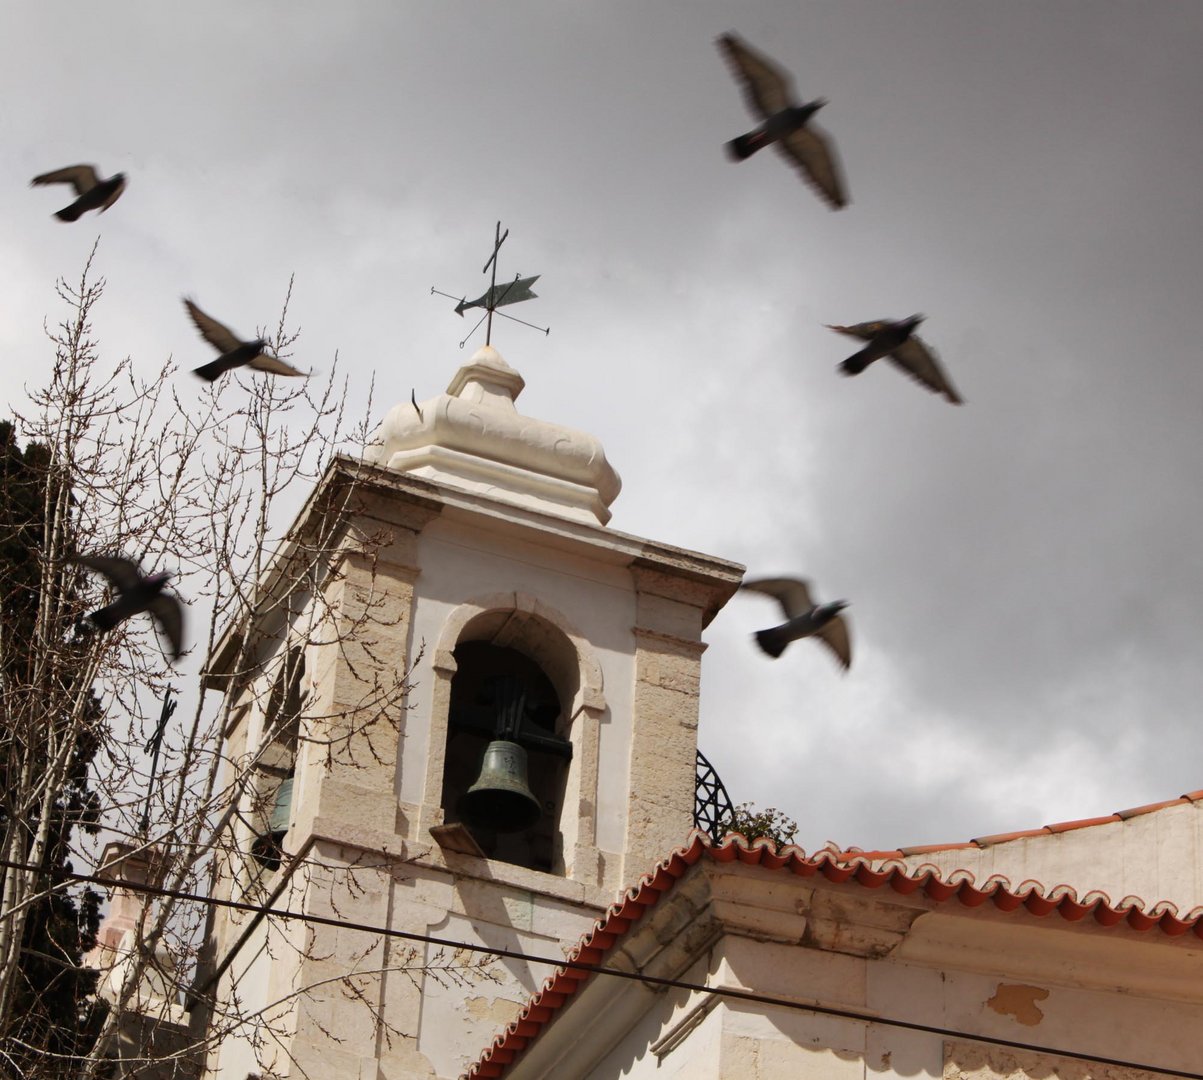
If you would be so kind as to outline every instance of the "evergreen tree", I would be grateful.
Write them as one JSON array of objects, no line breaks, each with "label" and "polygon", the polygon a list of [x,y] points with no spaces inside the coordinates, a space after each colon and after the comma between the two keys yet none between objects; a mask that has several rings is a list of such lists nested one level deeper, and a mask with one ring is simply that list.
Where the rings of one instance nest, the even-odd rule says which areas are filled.
[{"label": "evergreen tree", "polygon": [[[9,1022],[0,1033],[0,1066],[18,1077],[69,1076],[69,1058],[88,1052],[97,1024],[94,999],[97,972],[80,967],[83,955],[95,944],[101,895],[91,888],[73,893],[55,888],[55,871],[72,869],[68,854],[74,829],[96,832],[99,802],[89,787],[89,768],[97,749],[103,717],[99,702],[92,694],[82,736],[76,739],[65,784],[54,794],[52,816],[39,875],[38,896],[25,917]],[[0,421],[0,635],[4,636],[0,657],[0,836],[17,839],[4,852],[24,851],[27,860],[40,822],[40,810],[21,803],[17,777],[52,725],[66,721],[51,714],[41,716],[43,729],[15,721],[16,701],[41,693],[35,662],[35,627],[45,579],[42,562],[47,507],[56,501],[47,497],[53,480],[49,452],[37,443],[19,447],[11,424]],[[6,875],[15,871],[0,865],[0,896]],[[58,642],[63,649],[73,648],[69,638]]]}]

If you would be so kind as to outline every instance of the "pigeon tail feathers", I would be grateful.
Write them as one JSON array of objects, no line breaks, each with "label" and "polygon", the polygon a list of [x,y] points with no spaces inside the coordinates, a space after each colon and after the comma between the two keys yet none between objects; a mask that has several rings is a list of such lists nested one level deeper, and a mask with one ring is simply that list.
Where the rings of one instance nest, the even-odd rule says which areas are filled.
[{"label": "pigeon tail feathers", "polygon": [[769,656],[775,658],[779,657],[788,645],[791,639],[778,628],[772,628],[755,632],[755,637],[760,648]]},{"label": "pigeon tail feathers", "polygon": [[75,203],[56,212],[54,216],[60,220],[66,222],[72,222],[77,221],[84,211]]},{"label": "pigeon tail feathers", "polygon": [[127,615],[118,604],[113,604],[90,613],[88,618],[95,627],[102,630],[110,630],[117,626]]},{"label": "pigeon tail feathers", "polygon": [[215,381],[229,369],[224,357],[219,358],[197,368],[193,369],[193,373],[204,380],[211,383]]},{"label": "pigeon tail feathers", "polygon": [[731,140],[725,144],[729,157],[737,161],[745,160],[765,145],[762,133],[754,131]]},{"label": "pigeon tail feathers", "polygon": [[846,376],[853,376],[861,373],[867,368],[867,362],[862,357],[860,353],[843,361],[837,368],[840,373]]}]

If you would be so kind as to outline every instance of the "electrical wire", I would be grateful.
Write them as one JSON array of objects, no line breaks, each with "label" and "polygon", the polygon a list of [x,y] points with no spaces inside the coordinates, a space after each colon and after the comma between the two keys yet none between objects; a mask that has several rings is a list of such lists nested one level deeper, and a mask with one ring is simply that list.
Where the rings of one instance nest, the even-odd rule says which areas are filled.
[{"label": "electrical wire", "polygon": [[1203,1080],[1203,1073],[1178,1071],[1150,1064],[947,1028],[857,1011],[852,1009],[803,1002],[750,991],[666,978],[560,958],[556,958],[374,925],[207,896],[137,882],[104,880],[95,876],[58,869],[46,869],[0,859],[0,868],[31,871],[68,881],[122,888],[163,898],[189,901],[234,910],[405,940],[575,970],[663,987],[840,1018],[981,1043],[1010,1049],[1077,1059],[1084,1062],[1139,1070],[1180,1080]]}]

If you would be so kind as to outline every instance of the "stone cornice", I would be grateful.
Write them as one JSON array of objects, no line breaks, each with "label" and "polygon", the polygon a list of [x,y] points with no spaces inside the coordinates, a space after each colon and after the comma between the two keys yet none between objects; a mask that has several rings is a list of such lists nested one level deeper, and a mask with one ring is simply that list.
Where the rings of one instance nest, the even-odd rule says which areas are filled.
[{"label": "stone cornice", "polygon": [[583,905],[601,913],[612,900],[612,891],[602,887],[512,864],[444,850],[432,838],[427,842],[406,840],[395,834],[351,824],[343,820],[317,817],[308,831],[308,837],[314,844],[325,843],[384,858],[399,865],[408,864],[434,871],[515,888],[564,902]]},{"label": "stone cornice", "polygon": [[[294,520],[263,572],[251,610],[226,625],[201,672],[202,685],[208,689],[225,689],[252,623],[258,618],[264,607],[282,598],[315,555],[309,546],[325,526],[330,531],[324,545],[328,557],[335,558],[346,538],[339,534],[346,522],[357,517],[377,521],[386,526],[420,532],[442,509],[432,484],[413,482],[402,492],[381,484],[381,470],[343,454],[333,459]],[[338,514],[341,520],[332,530],[327,525],[331,514]],[[368,498],[387,493],[388,500]]]}]

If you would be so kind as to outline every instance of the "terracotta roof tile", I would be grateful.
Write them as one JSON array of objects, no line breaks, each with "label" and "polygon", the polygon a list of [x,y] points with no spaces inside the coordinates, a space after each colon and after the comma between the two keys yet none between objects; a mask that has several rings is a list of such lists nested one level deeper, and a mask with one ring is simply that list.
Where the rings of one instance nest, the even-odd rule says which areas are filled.
[{"label": "terracotta roof tile", "polygon": [[1102,824],[1112,823],[1123,820],[1117,813],[1106,816],[1062,822],[1044,826],[1049,833],[1059,833]]},{"label": "terracotta roof tile", "polygon": [[1115,816],[1123,820],[1160,810],[1173,805],[1180,805],[1193,801],[1187,795],[1178,799],[1166,800],[1116,812]]},{"label": "terracotta roof tile", "polygon": [[[973,839],[968,845],[957,845],[958,848],[965,846],[981,848],[1022,838],[1046,835],[1049,830],[1043,827],[1038,829],[1024,830],[990,835]],[[942,850],[937,845],[929,849],[933,851]],[[952,844],[946,847],[952,848]]]},{"label": "terracotta roof tile", "polygon": [[[1114,906],[1105,893],[1095,890],[1081,898],[1066,884],[1049,889],[1030,879],[1013,891],[1007,879],[997,874],[978,886],[969,872],[957,870],[942,878],[936,867],[928,865],[913,870],[899,862],[878,868],[869,864],[888,856],[900,857],[901,852],[842,852],[824,848],[811,857],[793,844],[779,849],[763,838],[751,844],[735,833],[716,845],[705,833],[695,830],[684,847],[677,849],[619,897],[607,912],[566,956],[566,962],[600,966],[616,941],[696,863],[705,857],[722,864],[737,862],[809,877],[820,874],[829,882],[873,889],[888,885],[902,895],[921,891],[938,904],[954,898],[967,908],[989,904],[1006,913],[1022,908],[1039,917],[1056,913],[1071,923],[1091,917],[1103,928],[1124,924],[1138,932],[1156,928],[1171,937],[1191,932],[1203,939],[1203,907],[1180,920],[1173,905],[1163,901],[1146,910],[1138,897],[1126,897]],[[512,1022],[493,1040],[462,1080],[502,1078],[519,1051],[536,1038],[568,999],[594,973],[561,966],[549,977]],[[1064,823],[1061,831],[1112,820],[1105,818]],[[1203,800],[1202,791],[1179,801]]]},{"label": "terracotta roof tile", "polygon": [[[974,848],[980,845],[979,840],[960,843],[910,846],[897,849],[897,853],[906,856],[929,853],[938,851]],[[883,857],[888,854],[897,854],[894,852],[875,852],[871,853],[864,853],[868,856],[878,856]]]}]

